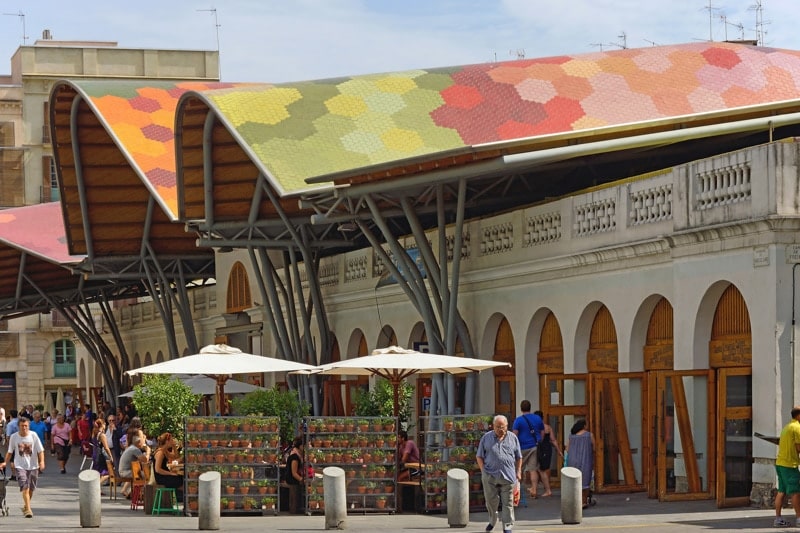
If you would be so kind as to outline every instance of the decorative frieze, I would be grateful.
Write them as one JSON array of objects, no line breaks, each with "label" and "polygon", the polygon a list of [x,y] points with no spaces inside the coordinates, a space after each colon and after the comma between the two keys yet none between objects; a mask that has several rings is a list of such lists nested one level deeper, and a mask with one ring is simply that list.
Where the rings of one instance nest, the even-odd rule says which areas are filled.
[{"label": "decorative frieze", "polygon": [[334,261],[329,263],[320,265],[318,274],[320,286],[334,286],[338,284],[338,264]]},{"label": "decorative frieze", "polygon": [[555,242],[560,240],[562,235],[561,226],[561,214],[558,212],[551,212],[527,218],[525,231],[523,235],[523,247],[526,247]]},{"label": "decorative frieze", "polygon": [[733,165],[696,174],[695,178],[696,202],[696,209],[703,210],[744,201],[749,201],[751,197],[751,168],[749,162]]},{"label": "decorative frieze", "polygon": [[640,191],[631,192],[629,197],[630,213],[630,222],[631,226],[657,222],[672,219],[673,215],[672,202],[672,184],[666,184]]},{"label": "decorative frieze", "polygon": [[508,252],[513,249],[513,223],[507,222],[487,227],[482,229],[482,238],[480,246],[480,251],[481,255],[487,255]]},{"label": "decorative frieze", "polygon": [[[388,267],[385,264],[381,256],[373,252],[372,273],[373,278],[379,278],[383,276]],[[392,255],[391,251],[383,249],[391,259],[392,259]]]},{"label": "decorative frieze", "polygon": [[577,206],[575,207],[575,218],[574,231],[576,236],[587,236],[605,232],[615,231],[617,225],[615,215],[616,202],[614,198],[608,198],[601,200]]},{"label": "decorative frieze", "polygon": [[345,273],[345,283],[364,280],[367,279],[368,264],[367,263],[367,255],[363,255],[358,257],[353,257],[347,258]]},{"label": "decorative frieze", "polygon": [[[470,254],[470,232],[464,227],[462,236],[461,257],[462,260],[468,258]],[[449,263],[453,260],[454,256],[453,250],[454,246],[455,236],[450,234],[446,239],[447,259]]]}]

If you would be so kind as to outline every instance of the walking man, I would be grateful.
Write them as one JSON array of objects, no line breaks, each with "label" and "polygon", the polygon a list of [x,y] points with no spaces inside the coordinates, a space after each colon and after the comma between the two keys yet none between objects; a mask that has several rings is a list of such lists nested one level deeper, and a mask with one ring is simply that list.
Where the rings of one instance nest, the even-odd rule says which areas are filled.
[{"label": "walking man", "polygon": [[514,515],[512,493],[514,486],[521,478],[522,455],[519,441],[514,433],[508,433],[508,419],[502,415],[496,415],[493,421],[493,430],[484,434],[479,443],[476,459],[482,474],[482,481],[486,505],[489,516],[489,523],[484,531],[492,531],[498,519],[498,506],[500,506],[500,519],[503,525],[503,533],[510,533],[513,527]]},{"label": "walking man", "polygon": [[15,452],[13,464],[23,501],[23,513],[26,518],[32,518],[33,514],[30,505],[31,499],[37,485],[39,473],[45,470],[45,457],[43,445],[36,434],[29,429],[30,421],[22,417],[19,421],[19,431],[11,436],[8,449],[4,461],[0,464],[0,468],[5,469],[6,465],[11,459],[12,452]]},{"label": "walking man", "polygon": [[792,527],[790,521],[783,519],[781,514],[786,494],[790,496],[792,506],[795,512],[796,525],[800,527],[800,472],[798,468],[800,464],[800,407],[794,406],[791,411],[792,420],[783,428],[780,435],[775,466],[778,484],[777,493],[775,500],[775,510],[776,516],[774,522],[774,527]]},{"label": "walking man", "polygon": [[537,497],[537,490],[540,466],[538,460],[537,448],[543,437],[544,431],[544,425],[543,420],[538,414],[531,414],[531,404],[529,400],[523,400],[520,405],[521,415],[515,419],[512,428],[512,432],[518,437],[520,444],[523,456],[522,462],[523,472],[529,472],[531,486],[529,493],[530,497],[534,499]]}]

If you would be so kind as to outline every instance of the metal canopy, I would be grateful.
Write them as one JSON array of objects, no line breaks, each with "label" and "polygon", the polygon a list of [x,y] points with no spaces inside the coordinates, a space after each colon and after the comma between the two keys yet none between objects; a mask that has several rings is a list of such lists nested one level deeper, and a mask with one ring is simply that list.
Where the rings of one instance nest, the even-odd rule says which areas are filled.
[{"label": "metal canopy", "polygon": [[[143,125],[141,117],[172,118],[170,103],[177,99],[164,90],[164,101],[154,99],[145,105],[146,109],[163,108],[161,114],[141,112],[142,101],[129,83],[116,87],[132,106],[124,110],[123,99],[111,103],[91,91],[109,87],[105,84],[82,87],[66,81],[56,84],[51,94],[51,121],[55,155],[58,162],[61,200],[70,252],[87,254],[82,267],[88,279],[138,282],[145,286],[156,304],[166,329],[169,352],[173,358],[179,355],[172,310],[178,310],[188,348],[193,351],[198,349],[187,288],[214,277],[214,256],[211,250],[196,247],[196,239],[173,217],[175,164],[172,146],[172,126],[153,122]],[[138,119],[140,128],[137,133],[118,125],[122,116]]]}]

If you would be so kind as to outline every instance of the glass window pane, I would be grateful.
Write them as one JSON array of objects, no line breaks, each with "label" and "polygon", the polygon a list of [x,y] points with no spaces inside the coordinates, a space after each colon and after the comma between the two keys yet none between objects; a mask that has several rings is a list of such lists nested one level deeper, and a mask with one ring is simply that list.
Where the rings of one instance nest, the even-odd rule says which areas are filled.
[{"label": "glass window pane", "polygon": [[748,407],[752,405],[752,377],[748,375],[740,376],[728,376],[726,388],[726,405],[729,407]]}]

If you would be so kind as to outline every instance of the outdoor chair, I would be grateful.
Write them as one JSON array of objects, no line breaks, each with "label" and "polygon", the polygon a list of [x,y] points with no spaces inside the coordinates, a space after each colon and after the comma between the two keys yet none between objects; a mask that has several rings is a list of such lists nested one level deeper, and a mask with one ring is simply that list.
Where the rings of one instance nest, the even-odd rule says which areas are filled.
[{"label": "outdoor chair", "polygon": [[106,460],[107,465],[109,488],[109,499],[117,499],[117,487],[121,484],[133,482],[133,477],[123,477],[119,476],[115,469],[113,462],[110,460]]},{"label": "outdoor chair", "polygon": [[139,505],[144,506],[145,485],[147,484],[148,479],[145,475],[144,465],[139,460],[135,460],[131,462],[132,476],[131,501],[130,508],[135,511]]}]

